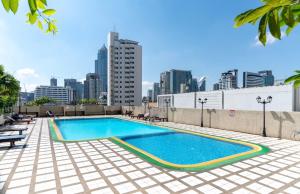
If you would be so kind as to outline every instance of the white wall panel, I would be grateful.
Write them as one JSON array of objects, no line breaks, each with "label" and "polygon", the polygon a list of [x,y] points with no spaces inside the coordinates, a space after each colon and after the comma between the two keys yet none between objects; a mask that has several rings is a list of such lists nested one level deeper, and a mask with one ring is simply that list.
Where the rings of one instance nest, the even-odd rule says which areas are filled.
[{"label": "white wall panel", "polygon": [[269,96],[273,98],[271,103],[266,105],[266,110],[271,111],[293,111],[294,98],[293,95],[293,85],[286,85],[284,86],[277,86],[263,87],[251,88],[231,90],[224,90],[224,109],[241,110],[258,110],[258,111],[262,110],[262,104],[258,104],[256,99],[259,95],[263,100]]}]

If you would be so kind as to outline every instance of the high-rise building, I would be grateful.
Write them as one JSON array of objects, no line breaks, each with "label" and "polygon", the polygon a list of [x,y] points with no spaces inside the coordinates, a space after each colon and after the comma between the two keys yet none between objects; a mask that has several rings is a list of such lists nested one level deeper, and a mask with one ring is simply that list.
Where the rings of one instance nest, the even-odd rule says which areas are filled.
[{"label": "high-rise building", "polygon": [[153,97],[152,99],[153,94],[153,90],[151,89],[150,88],[147,92],[147,99],[149,102],[153,102]]},{"label": "high-rise building", "polygon": [[191,71],[182,70],[178,70],[172,69],[173,70],[163,72],[160,76],[161,90],[161,94],[172,94],[183,93],[192,91],[193,78],[192,77]]},{"label": "high-rise building", "polygon": [[160,93],[161,95],[166,94],[171,94],[170,87],[170,72],[168,71],[164,71],[166,72],[162,72],[160,75]]},{"label": "high-rise building", "polygon": [[20,92],[21,104],[22,105],[23,105],[29,102],[34,100],[34,92]]},{"label": "high-rise building", "polygon": [[213,83],[213,90],[220,90],[220,84],[219,83],[215,83],[214,85]]},{"label": "high-rise building", "polygon": [[57,79],[55,78],[51,78],[50,81],[50,86],[56,87],[57,85]]},{"label": "high-rise building", "polygon": [[89,99],[94,99],[99,100],[100,94],[100,81],[98,75],[99,74],[92,73],[88,73],[86,76],[86,80],[84,82],[84,98]]},{"label": "high-rise building", "polygon": [[74,101],[78,101],[82,99],[84,95],[83,93],[84,93],[83,89],[84,87],[82,83],[77,81],[76,79],[64,79],[64,87],[69,87],[73,89],[73,93],[74,97],[73,96]]},{"label": "high-rise building", "polygon": [[34,99],[37,99],[45,96],[55,100],[57,102],[55,103],[67,104],[71,103],[73,100],[73,91],[70,87],[64,88],[66,87],[52,86],[37,86],[34,92]]},{"label": "high-rise building", "polygon": [[95,61],[95,72],[98,76],[100,81],[100,93],[107,92],[107,53],[107,49],[105,45],[103,45],[101,49],[98,51],[97,58]]},{"label": "high-rise building", "polygon": [[153,102],[157,102],[157,97],[160,93],[160,84],[158,83],[153,83],[153,93],[152,98]]},{"label": "high-rise building", "polygon": [[201,77],[198,81],[198,91],[206,91],[206,77]]},{"label": "high-rise building", "polygon": [[200,89],[197,87],[199,87],[197,78],[192,78],[191,86],[190,91],[191,92],[196,92]]},{"label": "high-rise building", "polygon": [[141,105],[142,101],[142,46],[140,46],[138,42],[130,40],[124,39],[119,39],[119,36],[117,32],[110,32],[108,35],[108,81],[107,104],[110,105]]},{"label": "high-rise building", "polygon": [[262,71],[259,71],[258,74],[262,76],[264,80],[264,86],[273,86],[275,81],[274,81],[275,79],[273,75],[271,70],[266,70]]},{"label": "high-rise building", "polygon": [[260,74],[251,72],[244,72],[243,75],[243,87],[245,88],[256,87],[260,87],[264,86],[264,79]]},{"label": "high-rise building", "polygon": [[221,74],[221,77],[219,81],[219,89],[222,90],[230,89],[234,89],[238,88],[238,70],[236,69],[232,70],[230,70]]}]

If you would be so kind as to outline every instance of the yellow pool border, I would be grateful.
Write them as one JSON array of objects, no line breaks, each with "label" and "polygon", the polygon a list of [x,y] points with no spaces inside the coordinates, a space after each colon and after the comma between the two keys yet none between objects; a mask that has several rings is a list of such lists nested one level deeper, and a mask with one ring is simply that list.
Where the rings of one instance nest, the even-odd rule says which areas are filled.
[{"label": "yellow pool border", "polygon": [[[76,140],[65,140],[59,130],[54,120],[55,119],[49,119],[49,125],[51,134],[54,141],[63,142],[74,142],[89,141],[103,139],[109,139],[114,143],[131,152],[137,155],[147,161],[155,165],[166,168],[174,170],[185,171],[195,171],[206,170],[229,164],[256,156],[268,153],[270,150],[268,147],[244,141],[227,138],[218,136],[210,135],[198,132],[191,131],[173,128],[174,127],[168,127],[160,125],[152,125],[160,127],[170,129],[176,132],[196,135],[223,141],[247,146],[252,148],[252,150],[245,152],[228,156],[205,162],[195,164],[185,165],[175,164],[161,159],[149,153],[126,142],[117,137],[103,138],[88,139]],[[133,120],[129,120],[127,121],[131,121],[136,122]],[[138,122],[141,123],[146,124],[148,123]],[[116,118],[114,117],[108,117],[111,118]],[[108,118],[107,116],[103,118]],[[117,119],[122,119],[121,117]],[[128,119],[124,119],[122,120],[126,120]]]}]

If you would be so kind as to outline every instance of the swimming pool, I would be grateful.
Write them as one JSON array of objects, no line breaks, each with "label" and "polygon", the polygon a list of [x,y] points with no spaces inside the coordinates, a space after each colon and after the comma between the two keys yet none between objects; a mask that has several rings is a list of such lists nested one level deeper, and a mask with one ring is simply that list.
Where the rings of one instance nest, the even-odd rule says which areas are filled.
[{"label": "swimming pool", "polygon": [[155,133],[155,134],[164,132],[168,132],[171,130],[150,125],[147,125],[136,122],[132,122],[120,119],[114,118],[91,118],[89,119],[56,119],[55,122],[64,140],[73,141],[90,139],[105,138],[116,136],[120,137],[125,136],[144,134],[151,134]]},{"label": "swimming pool", "polygon": [[188,131],[157,126],[115,118],[94,118],[92,119],[58,119],[50,121],[50,128],[53,140],[64,141],[83,141],[104,138],[108,138],[113,142],[146,160],[156,165],[167,168],[177,170],[191,171],[215,168],[221,165],[232,163],[237,161],[266,153],[270,150],[266,147],[251,143],[219,137]]}]

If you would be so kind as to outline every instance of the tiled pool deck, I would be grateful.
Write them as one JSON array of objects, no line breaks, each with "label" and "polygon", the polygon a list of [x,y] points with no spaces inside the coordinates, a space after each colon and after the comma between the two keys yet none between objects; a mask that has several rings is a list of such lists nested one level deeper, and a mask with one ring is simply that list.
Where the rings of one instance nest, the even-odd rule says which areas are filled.
[{"label": "tiled pool deck", "polygon": [[[2,149],[5,144],[0,144],[0,193],[24,194],[29,193],[97,193],[101,194],[116,193],[151,193],[155,194],[174,193],[183,193],[187,194],[200,193],[275,193],[300,193],[300,142],[270,138],[264,138],[259,136],[215,129],[202,128],[195,126],[171,123],[162,123],[163,125],[215,135],[257,143],[267,146],[272,149],[270,153],[219,168],[202,172],[180,172],[160,168],[146,162],[115,144],[107,140],[72,143],[61,143],[53,142],[50,137],[47,118],[42,118],[29,125],[28,138],[21,142],[16,143],[17,147],[13,149]],[[27,146],[23,149],[22,145],[26,142]]]}]

